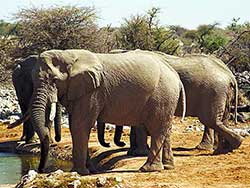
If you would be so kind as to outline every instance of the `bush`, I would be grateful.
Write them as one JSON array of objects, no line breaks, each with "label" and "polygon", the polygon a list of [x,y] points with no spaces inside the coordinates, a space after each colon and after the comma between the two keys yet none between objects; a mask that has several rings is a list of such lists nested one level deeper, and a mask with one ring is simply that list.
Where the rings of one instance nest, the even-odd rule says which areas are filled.
[{"label": "bush", "polygon": [[27,9],[23,9],[16,14],[16,16],[19,26],[18,36],[20,39],[20,50],[24,53],[20,56],[25,56],[36,53],[40,53],[45,50],[54,49],[62,49],[81,48],[96,51],[98,44],[98,27],[96,23],[97,17],[94,8],[88,7],[75,7],[65,6],[63,7],[55,7],[44,9],[35,8]]}]

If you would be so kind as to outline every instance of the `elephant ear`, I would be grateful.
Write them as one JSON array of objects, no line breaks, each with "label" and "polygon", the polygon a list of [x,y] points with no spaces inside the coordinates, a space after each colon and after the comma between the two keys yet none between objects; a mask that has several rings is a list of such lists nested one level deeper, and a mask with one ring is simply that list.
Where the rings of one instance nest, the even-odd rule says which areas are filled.
[{"label": "elephant ear", "polygon": [[68,96],[68,100],[74,100],[80,98],[82,95],[87,94],[92,92],[99,87],[100,87],[102,80],[101,71],[102,73],[102,66],[100,62],[95,55],[89,52],[85,51],[81,53],[74,59],[74,63],[68,67],[69,77]]},{"label": "elephant ear", "polygon": [[49,51],[43,52],[39,57],[40,62],[43,62],[39,64],[43,70],[53,76],[53,78],[59,80],[63,81],[67,79],[68,77],[67,68],[66,70],[67,64],[67,63],[71,63],[70,62],[63,60],[62,59],[61,51],[57,50],[51,50]]}]

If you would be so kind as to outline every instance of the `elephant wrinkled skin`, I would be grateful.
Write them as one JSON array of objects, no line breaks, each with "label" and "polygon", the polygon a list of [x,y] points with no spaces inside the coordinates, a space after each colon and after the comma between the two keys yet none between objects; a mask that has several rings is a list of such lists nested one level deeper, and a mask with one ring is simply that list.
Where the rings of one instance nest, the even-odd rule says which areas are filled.
[{"label": "elephant wrinkled skin", "polygon": [[[152,140],[149,154],[146,163],[141,167],[141,171],[157,171],[162,170],[164,165],[173,166],[173,156],[170,143],[171,122],[179,100],[183,105],[183,109],[185,109],[185,94],[183,86],[178,75],[170,66],[163,62],[164,60],[153,54],[147,53],[140,54],[132,52],[125,54],[98,54],[92,53],[86,50],[52,50],[41,53],[35,76],[34,95],[32,103],[32,118],[35,130],[39,136],[41,143],[41,156],[38,171],[43,172],[48,155],[49,146],[48,141],[48,130],[46,127],[45,112],[49,103],[60,101],[66,108],[69,113],[69,123],[72,139],[73,147],[72,151],[73,157],[73,170],[83,174],[90,173],[86,166],[88,142],[90,131],[97,119],[101,122],[106,122],[121,125],[144,125],[151,136]],[[185,110],[183,110],[183,117],[185,114]]]}]

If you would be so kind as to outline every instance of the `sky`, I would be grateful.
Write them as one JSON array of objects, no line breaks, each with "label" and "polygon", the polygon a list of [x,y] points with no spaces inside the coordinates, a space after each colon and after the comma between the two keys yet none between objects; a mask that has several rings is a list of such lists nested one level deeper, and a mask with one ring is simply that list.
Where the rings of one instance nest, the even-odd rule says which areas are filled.
[{"label": "sky", "polygon": [[240,18],[240,23],[250,22],[250,0],[67,0],[8,0],[6,1],[2,0],[0,4],[0,19],[8,21],[12,21],[13,14],[22,8],[37,7],[49,7],[57,5],[92,6],[96,8],[99,19],[98,22],[100,26],[105,26],[111,24],[111,26],[119,26],[124,22],[124,18],[128,18],[132,15],[143,14],[149,9],[153,7],[159,7],[161,10],[159,16],[161,26],[162,25],[179,25],[189,29],[193,29],[202,24],[212,24],[216,22],[220,23],[221,28],[230,24],[233,18]]}]

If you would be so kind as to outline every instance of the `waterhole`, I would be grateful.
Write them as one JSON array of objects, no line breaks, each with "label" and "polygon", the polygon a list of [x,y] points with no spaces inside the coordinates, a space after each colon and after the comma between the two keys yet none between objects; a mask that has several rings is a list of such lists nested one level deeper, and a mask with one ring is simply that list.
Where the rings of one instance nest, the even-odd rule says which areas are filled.
[{"label": "waterhole", "polygon": [[[19,182],[21,177],[26,174],[30,170],[37,170],[39,162],[39,157],[35,156],[27,155],[23,155],[11,153],[1,153],[0,151],[0,184],[14,184]],[[70,170],[72,166],[71,162],[67,161],[58,160],[52,159],[50,158],[48,161],[46,171],[54,171],[58,169],[61,169],[65,171],[70,171]]]}]

